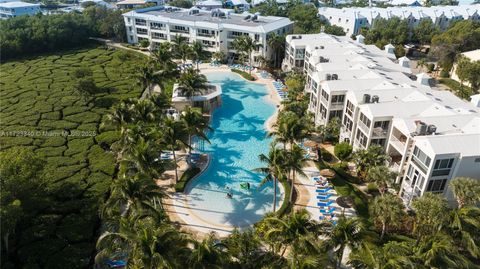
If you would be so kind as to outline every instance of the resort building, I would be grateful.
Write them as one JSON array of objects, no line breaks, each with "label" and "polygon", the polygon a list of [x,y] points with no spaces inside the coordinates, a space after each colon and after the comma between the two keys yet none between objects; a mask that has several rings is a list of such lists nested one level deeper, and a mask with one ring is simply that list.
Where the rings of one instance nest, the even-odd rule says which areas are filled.
[{"label": "resort building", "polygon": [[24,15],[34,15],[41,12],[40,5],[41,4],[35,4],[18,1],[13,1],[11,2],[1,2],[0,5],[0,18],[2,19],[6,19]]},{"label": "resort building", "polygon": [[460,99],[450,92],[434,90],[429,85],[429,77],[425,74],[412,75],[409,67],[410,63],[407,57],[396,59],[393,52],[393,46],[387,45],[383,51],[372,45],[364,45],[362,36],[358,36],[356,41],[349,38],[332,36],[323,33],[310,35],[289,35],[286,39],[286,55],[281,67],[285,70],[298,69],[306,74],[306,92],[310,93],[309,111],[314,114],[315,125],[324,125],[334,118],[341,120],[340,142],[349,142],[355,150],[367,148],[373,145],[381,145],[392,159],[387,165],[394,171],[399,173],[398,181],[402,185],[400,193],[406,204],[426,191],[444,193],[451,199],[447,186],[448,181],[455,177],[466,176],[480,179],[480,108],[471,103]]},{"label": "resort building", "polygon": [[[480,63],[480,49],[476,49],[476,50],[469,51],[461,53],[462,56],[468,59],[473,62],[479,61]],[[461,81],[458,76],[456,72],[457,72],[457,64],[455,63],[453,67],[451,73],[450,71],[451,78],[465,85],[470,86],[470,83],[469,83],[465,81]]]},{"label": "resort building", "polygon": [[210,112],[221,105],[221,98],[222,90],[220,85],[214,84],[209,84],[207,90],[203,90],[201,93],[197,93],[193,96],[189,97],[184,94],[180,88],[179,90],[178,84],[174,84],[173,88],[172,99],[172,104],[174,108],[178,111],[182,111],[188,106],[197,107],[201,108],[203,112]]},{"label": "resort building", "polygon": [[161,0],[124,0],[116,3],[116,6],[121,9],[129,9],[145,7],[145,5],[149,4],[152,5],[163,5],[165,1]]},{"label": "resort building", "polygon": [[454,22],[460,20],[471,20],[480,21],[480,4],[475,5],[447,6],[418,7],[419,6],[409,6],[381,8],[371,7],[361,8],[357,7],[341,8],[343,9],[325,7],[319,8],[319,17],[330,24],[342,27],[348,36],[357,35],[362,27],[371,27],[375,24],[375,20],[379,18],[388,19],[395,17],[406,20],[410,27],[415,27],[421,20],[428,19],[432,21],[437,26],[442,30],[446,29]]},{"label": "resort building", "polygon": [[207,10],[218,9],[223,7],[223,3],[221,1],[215,0],[207,0],[203,1],[199,1],[195,3],[195,7],[196,7],[203,10]]},{"label": "resort building", "polygon": [[267,43],[268,36],[273,33],[281,35],[290,33],[293,28],[293,24],[288,18],[268,16],[263,16],[252,14],[234,14],[227,10],[216,9],[211,11],[206,11],[195,8],[185,9],[170,7],[160,6],[131,11],[123,14],[126,26],[128,42],[134,44],[138,43],[142,40],[148,40],[152,49],[161,42],[171,41],[178,35],[185,37],[188,42],[199,41],[204,45],[204,49],[210,52],[223,52],[229,60],[233,60],[236,56],[236,52],[233,48],[232,43],[237,36],[248,35],[256,42],[261,45],[253,53],[253,59],[256,63],[257,56],[262,56],[268,59],[272,58],[274,52]]}]

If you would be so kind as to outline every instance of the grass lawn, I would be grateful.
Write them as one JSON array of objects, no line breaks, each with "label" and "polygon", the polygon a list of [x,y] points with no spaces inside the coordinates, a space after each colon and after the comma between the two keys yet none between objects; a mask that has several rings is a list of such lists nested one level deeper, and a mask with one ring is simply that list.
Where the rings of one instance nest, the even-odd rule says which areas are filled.
[{"label": "grass lawn", "polygon": [[[47,161],[47,172],[49,195],[49,202],[38,207],[32,222],[23,226],[16,255],[18,260],[22,261],[24,268],[85,268],[89,266],[94,249],[98,224],[98,207],[102,200],[115,172],[114,154],[104,149],[118,138],[118,134],[110,130],[100,130],[99,126],[104,115],[111,106],[122,99],[140,96],[141,92],[133,76],[139,64],[144,62],[143,56],[131,52],[108,50],[92,47],[85,49],[68,51],[53,55],[44,55],[33,58],[7,62],[0,65],[0,111],[1,127],[0,146],[2,150],[12,147],[24,147],[44,156]],[[71,90],[72,82],[70,75],[74,69],[81,66],[89,66],[92,70],[94,79],[100,90],[87,102]],[[59,135],[63,132],[70,135]]]},{"label": "grass lawn", "polygon": [[[352,197],[354,202],[354,206],[359,216],[363,218],[368,219],[369,217],[368,202],[368,197],[361,191],[355,186],[339,174],[337,174],[331,181],[337,193],[342,196],[348,196]],[[318,168],[321,169],[329,168],[329,164],[323,163],[317,163]]]},{"label": "grass lawn", "polygon": [[443,84],[449,88],[454,94],[463,99],[469,100],[468,99],[469,97],[474,94],[473,90],[469,87],[464,85],[461,85],[458,81],[448,78],[441,78],[440,80],[439,78],[439,83]]}]

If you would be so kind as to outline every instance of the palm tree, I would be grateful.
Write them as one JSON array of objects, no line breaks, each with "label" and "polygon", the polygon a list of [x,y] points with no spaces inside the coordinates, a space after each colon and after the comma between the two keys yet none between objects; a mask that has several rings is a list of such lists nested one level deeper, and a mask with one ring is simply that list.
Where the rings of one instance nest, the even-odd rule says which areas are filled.
[{"label": "palm tree", "polygon": [[165,110],[171,107],[171,101],[169,97],[163,92],[160,93],[152,95],[149,99],[152,103],[154,106],[154,110],[155,118],[158,120],[162,119],[165,115]]},{"label": "palm tree", "polygon": [[394,180],[397,175],[397,173],[393,172],[387,167],[383,165],[379,165],[381,166],[376,166],[369,169],[367,173],[367,180],[370,182],[374,182],[378,186],[380,194],[383,196],[388,189],[388,188],[392,183],[393,185]]},{"label": "palm tree", "polygon": [[182,267],[181,260],[179,257],[185,256],[188,252],[187,241],[172,225],[160,224],[150,219],[144,219],[122,218],[118,230],[104,233],[97,241],[97,249],[100,250],[96,257],[97,263],[104,258],[109,258],[120,252],[127,255],[128,267],[135,268],[146,268],[151,269],[162,268],[166,268],[170,269]]},{"label": "palm tree", "polygon": [[472,257],[476,258],[480,258],[480,247],[478,242],[480,242],[480,208],[473,206],[466,206],[456,209],[452,210],[449,217],[447,233],[452,235],[458,245],[468,252]]},{"label": "palm tree", "polygon": [[267,58],[266,58],[263,56],[259,56],[257,57],[257,61],[258,63],[260,68],[263,69],[267,66],[268,62]]},{"label": "palm tree", "polygon": [[388,229],[392,227],[398,227],[400,226],[405,215],[404,206],[401,200],[397,196],[390,194],[380,197],[376,197],[370,207],[370,209],[372,216],[375,221],[380,223],[382,228],[381,235],[382,239]]},{"label": "palm tree", "polygon": [[203,116],[200,110],[191,108],[192,107],[188,107],[181,113],[181,119],[184,123],[185,129],[188,134],[189,155],[191,154],[192,144],[192,137],[195,136],[206,141],[210,144],[210,142],[205,133],[205,131],[213,129],[209,126],[209,122],[207,118]]},{"label": "palm tree", "polygon": [[126,151],[126,155],[121,162],[120,174],[128,175],[132,175],[139,172],[147,175],[153,178],[157,178],[164,172],[165,168],[165,164],[158,159],[158,153],[161,147],[155,144],[151,141],[145,140],[145,137],[140,137],[136,144],[133,145],[130,149]]},{"label": "palm tree", "polygon": [[353,153],[353,161],[356,165],[359,173],[362,178],[366,178],[367,173],[370,168],[375,166],[384,165],[389,158],[385,153],[382,147],[377,145],[372,145],[366,149],[362,149],[357,151]]},{"label": "palm tree", "polygon": [[449,185],[457,201],[459,209],[467,205],[474,205],[480,201],[480,181],[475,179],[462,177],[458,177],[450,181]]},{"label": "palm tree", "polygon": [[202,42],[197,40],[192,43],[191,50],[192,51],[191,55],[192,61],[196,63],[196,69],[199,70],[199,61],[205,57],[206,55],[206,51],[204,50]]},{"label": "palm tree", "polygon": [[416,249],[416,255],[423,263],[427,268],[469,268],[468,263],[465,257],[460,254],[456,246],[452,243],[453,239],[449,236],[443,233],[437,233],[432,236],[425,239],[420,244]]},{"label": "palm tree", "polygon": [[114,106],[110,112],[106,114],[105,120],[102,123],[102,128],[105,126],[111,126],[123,133],[127,127],[127,125],[133,122],[134,118],[134,114],[131,106],[125,102],[122,102]]},{"label": "palm tree", "polygon": [[156,50],[152,53],[155,61],[157,70],[155,74],[162,78],[157,81],[163,91],[165,89],[166,81],[170,80],[176,76],[178,72],[176,68],[177,66],[173,60],[174,53],[172,51],[172,47],[171,43],[167,42],[162,42],[164,43],[160,43]]},{"label": "palm tree", "polygon": [[180,77],[178,81],[178,90],[191,101],[191,106],[193,106],[193,97],[198,93],[202,93],[203,91],[208,89],[208,81],[205,75],[201,74],[196,70],[192,68],[188,68]]},{"label": "palm tree", "polygon": [[406,242],[401,242],[391,241],[380,247],[376,247],[372,244],[365,244],[360,248],[350,253],[348,264],[355,268],[396,269],[403,269],[405,268],[412,269],[420,267],[415,261],[412,246]]},{"label": "palm tree", "polygon": [[348,247],[353,250],[357,249],[364,243],[365,235],[365,229],[360,219],[358,218],[347,218],[342,215],[338,220],[332,231],[328,236],[328,240],[324,243],[327,248],[334,249],[334,253],[336,258],[337,264],[336,263],[337,268],[341,266],[345,248]]},{"label": "palm tree", "polygon": [[212,233],[208,237],[200,242],[196,241],[192,241],[194,246],[189,257],[188,256],[187,262],[188,268],[196,269],[200,269],[219,268],[217,269],[226,268],[223,266],[224,260],[224,253],[219,249],[217,244],[216,239]]},{"label": "palm tree", "polygon": [[216,61],[222,62],[225,58],[225,54],[221,51],[217,51],[219,52],[214,52],[212,55],[212,59]]},{"label": "palm tree", "polygon": [[159,79],[158,75],[156,75],[152,67],[148,65],[145,65],[141,67],[140,66],[138,74],[136,76],[137,80],[137,84],[141,86],[143,90],[147,90],[149,95],[151,95],[155,84],[158,83]]},{"label": "palm tree", "polygon": [[286,149],[287,143],[291,146],[297,141],[298,141],[309,136],[310,132],[310,125],[306,119],[302,119],[297,116],[294,112],[290,111],[280,113],[278,120],[274,127],[276,127],[276,130],[270,133],[269,136],[275,136],[276,141],[284,144],[284,149]]},{"label": "palm tree", "polygon": [[283,55],[285,47],[285,36],[281,36],[274,33],[271,33],[267,38],[267,43],[270,48],[274,51],[274,66],[278,68],[278,61],[280,56]]},{"label": "palm tree", "polygon": [[181,148],[185,146],[190,147],[185,140],[188,134],[186,132],[184,123],[181,121],[176,121],[170,118],[166,118],[163,123],[162,127],[163,131],[163,142],[168,145],[173,155],[175,168],[175,183],[179,182],[178,181],[178,174],[177,159],[176,155],[175,150],[180,147]]},{"label": "palm tree", "polygon": [[448,215],[444,213],[448,211],[448,205],[446,200],[442,196],[428,192],[423,194],[423,196],[412,201],[411,205],[414,211],[415,215],[413,226],[413,233],[417,238],[417,245],[424,239],[432,236],[439,232],[443,228],[447,222]]},{"label": "palm tree", "polygon": [[[233,46],[235,50],[245,53],[247,55],[250,67],[253,67],[252,66],[252,55],[253,51],[258,49],[262,47],[263,45],[255,41],[248,35],[243,35],[235,38],[233,42]],[[251,75],[251,69],[253,68],[249,68],[249,72]]]},{"label": "palm tree", "polygon": [[[268,217],[264,219],[267,224],[267,230],[265,233],[265,238],[272,241],[273,240],[277,241],[281,248],[279,252],[281,256],[284,256],[287,246],[291,246],[293,250],[302,247],[310,249],[315,249],[314,245],[321,231],[320,226],[317,222],[311,220],[309,213],[304,209],[298,211],[294,211],[291,215],[288,215],[283,218],[279,218],[278,216]],[[305,244],[309,242],[309,246]]]},{"label": "palm tree", "polygon": [[138,121],[145,123],[150,123],[154,121],[155,119],[155,109],[156,109],[153,103],[148,99],[143,99],[145,100],[138,100],[136,104],[135,104],[133,108],[133,112],[135,113],[135,120]]},{"label": "palm tree", "polygon": [[112,187],[110,197],[104,207],[106,212],[120,212],[123,217],[134,215],[146,211],[158,213],[161,206],[161,200],[165,195],[162,190],[158,187],[152,179],[143,174],[138,174],[133,177],[121,177],[115,180]]},{"label": "palm tree", "polygon": [[276,211],[277,182],[277,181],[281,180],[285,180],[287,172],[285,168],[286,158],[286,152],[276,147],[276,143],[272,143],[269,150],[268,156],[264,154],[259,155],[259,161],[267,165],[264,167],[254,169],[254,171],[260,172],[266,175],[260,184],[261,187],[267,182],[273,182],[274,191],[273,196],[273,209],[272,213]]},{"label": "palm tree", "polygon": [[293,199],[294,186],[297,173],[298,174],[304,176],[306,176],[302,169],[304,168],[308,160],[305,156],[305,152],[302,148],[295,144],[293,144],[287,154],[287,158],[286,169],[288,169],[292,174],[291,182],[290,203],[292,203]]},{"label": "palm tree", "polygon": [[249,229],[240,232],[238,229],[234,229],[232,232],[223,242],[228,250],[228,252],[232,257],[233,259],[237,261],[240,268],[245,269],[251,269],[260,268],[262,265],[262,260],[266,257],[265,253],[262,249],[262,244],[258,237],[253,229]]}]

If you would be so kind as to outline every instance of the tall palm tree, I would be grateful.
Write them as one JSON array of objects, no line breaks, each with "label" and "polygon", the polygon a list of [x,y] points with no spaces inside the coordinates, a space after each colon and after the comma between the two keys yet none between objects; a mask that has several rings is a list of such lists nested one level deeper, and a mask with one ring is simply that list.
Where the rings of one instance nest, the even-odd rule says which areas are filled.
[{"label": "tall palm tree", "polygon": [[480,181],[475,179],[462,177],[458,177],[450,181],[449,185],[457,201],[459,209],[467,205],[474,205],[480,201]]},{"label": "tall palm tree", "polygon": [[223,266],[224,262],[224,254],[217,246],[216,239],[212,233],[208,237],[200,242],[198,241],[193,241],[194,246],[189,257],[188,256],[187,262],[188,268],[197,269],[222,268],[226,268]]},{"label": "tall palm tree", "polygon": [[153,103],[148,99],[143,99],[145,100],[138,100],[136,104],[135,104],[133,108],[133,112],[135,113],[135,119],[138,121],[145,123],[150,123],[154,121],[155,119],[155,109],[156,109]]},{"label": "tall palm tree", "polygon": [[238,262],[239,268],[246,269],[252,269],[259,268],[263,265],[261,260],[265,260],[265,253],[262,249],[262,244],[258,237],[253,229],[248,229],[244,231],[239,231],[238,229],[234,229],[230,235],[226,239],[222,240],[232,258]]},{"label": "tall palm tree", "polygon": [[150,65],[145,65],[141,67],[140,67],[138,72],[136,76],[137,82],[138,85],[142,87],[142,90],[147,90],[149,95],[151,95],[155,84],[158,83],[159,79],[158,75],[156,75],[154,70],[153,69]]},{"label": "tall palm tree", "polygon": [[160,93],[152,95],[149,99],[152,103],[153,104],[155,109],[154,110],[155,118],[158,120],[162,119],[165,115],[165,110],[171,107],[171,100],[163,91]]},{"label": "tall palm tree", "polygon": [[276,130],[270,133],[269,136],[275,136],[276,141],[284,143],[284,149],[286,149],[287,145],[292,146],[295,142],[300,140],[309,136],[310,132],[310,126],[306,119],[302,119],[297,116],[293,111],[287,111],[283,112],[279,115],[277,123],[275,124]]},{"label": "tall palm tree", "polygon": [[204,49],[202,42],[197,40],[193,42],[191,48],[191,52],[192,52],[190,56],[191,56],[192,61],[196,63],[196,69],[199,70],[199,61],[205,57],[206,56],[206,52]]},{"label": "tall palm tree", "polygon": [[404,206],[401,200],[396,195],[388,194],[380,197],[376,197],[370,207],[371,214],[374,220],[380,223],[382,228],[381,233],[381,237],[382,239],[386,232],[390,227],[398,227],[401,225],[402,221],[405,216]]},{"label": "tall palm tree", "polygon": [[440,231],[446,224],[448,219],[448,215],[444,213],[448,211],[448,205],[446,200],[440,195],[434,194],[427,192],[423,196],[412,201],[411,205],[414,211],[415,216],[413,224],[413,233],[417,239],[417,245],[423,240],[434,235]]},{"label": "tall palm tree", "polygon": [[427,268],[471,268],[468,266],[468,262],[464,256],[460,254],[457,247],[452,243],[453,239],[449,236],[443,233],[437,233],[432,236],[420,242],[420,245],[416,249],[416,254],[423,263]]},{"label": "tall palm tree", "polygon": [[126,216],[135,215],[141,212],[153,212],[157,213],[161,208],[161,200],[165,195],[163,191],[159,188],[151,178],[143,174],[138,174],[133,177],[120,177],[114,181],[111,191],[111,195],[104,207],[106,212],[120,212],[121,216],[126,217]]},{"label": "tall palm tree", "polygon": [[160,224],[155,222],[150,219],[143,219],[121,218],[118,230],[104,233],[97,241],[97,249],[100,250],[96,257],[97,263],[102,259],[109,258],[119,252],[127,255],[126,259],[128,263],[128,267],[135,268],[145,268],[149,269],[164,268],[172,269],[182,267],[181,258],[188,253],[187,241],[172,225]]},{"label": "tall palm tree", "polygon": [[155,74],[162,78],[158,80],[158,84],[159,84],[162,90],[164,90],[167,81],[175,77],[178,73],[177,69],[177,65],[173,61],[174,54],[172,50],[172,45],[168,42],[160,43],[156,50],[153,53],[154,60],[156,65],[156,70]]},{"label": "tall palm tree", "polygon": [[273,182],[274,191],[273,196],[273,212],[277,211],[276,210],[277,183],[280,180],[285,180],[287,171],[286,172],[285,165],[287,156],[285,151],[277,148],[276,143],[272,143],[269,151],[268,156],[264,154],[259,155],[259,161],[267,165],[264,167],[256,168],[253,170],[265,174],[265,176],[260,185],[262,186],[268,182]]},{"label": "tall palm tree", "polygon": [[271,33],[267,38],[267,43],[270,48],[274,51],[274,66],[278,68],[278,61],[281,55],[283,55],[285,48],[285,36],[283,35],[278,35],[275,33]]},{"label": "tall palm tree", "polygon": [[172,153],[174,159],[175,171],[175,183],[179,182],[178,181],[178,176],[177,157],[175,151],[177,148],[181,148],[186,146],[189,147],[188,143],[186,142],[186,138],[188,135],[186,132],[184,123],[181,121],[176,121],[170,118],[166,118],[163,123],[162,127],[163,131],[163,141],[170,149]]},{"label": "tall palm tree", "polygon": [[205,75],[201,74],[196,70],[192,68],[188,68],[180,77],[178,81],[178,90],[185,96],[190,100],[191,106],[193,106],[193,97],[198,93],[202,93],[203,91],[208,89],[208,81]]},{"label": "tall palm tree", "polygon": [[[316,222],[311,220],[309,213],[304,209],[302,209],[284,217],[285,218],[279,218],[278,216],[268,217],[264,220],[267,224],[267,230],[265,233],[265,237],[269,240],[274,240],[278,242],[280,246],[279,252],[282,257],[284,254],[289,245],[293,249],[301,247],[305,247],[309,249],[313,249],[315,248],[314,244],[321,232],[320,228],[321,226]],[[309,241],[310,245],[306,245]],[[309,240],[303,240],[307,238]]]},{"label": "tall palm tree", "polygon": [[375,166],[384,165],[387,160],[390,158],[385,154],[384,150],[381,146],[373,145],[366,149],[362,149],[354,152],[352,157],[353,161],[356,165],[359,173],[362,178],[366,178],[367,173],[370,168]]},{"label": "tall palm tree", "polygon": [[188,107],[181,113],[181,119],[184,123],[185,129],[188,135],[189,155],[191,154],[192,144],[192,137],[195,136],[210,143],[210,142],[205,132],[213,129],[209,126],[209,122],[207,118],[203,116],[200,110],[191,108],[192,107]]},{"label": "tall palm tree", "polygon": [[452,235],[458,245],[468,252],[472,257],[476,258],[480,258],[480,208],[473,206],[467,206],[452,210],[449,217],[447,233]]},{"label": "tall palm tree", "polygon": [[290,149],[287,153],[286,169],[288,169],[291,173],[291,180],[290,199],[290,203],[292,203],[293,199],[293,194],[295,185],[296,175],[306,176],[306,175],[303,171],[303,169],[306,165],[308,160],[305,156],[305,152],[302,148],[295,144],[293,144]]},{"label": "tall palm tree", "polygon": [[134,118],[134,114],[131,106],[125,102],[122,102],[114,106],[110,112],[106,114],[105,120],[102,123],[102,128],[105,126],[111,126],[123,133],[127,127],[127,125],[133,122]]},{"label": "tall palm tree", "polygon": [[[240,52],[242,52],[246,54],[248,58],[249,65],[252,67],[252,53],[263,46],[262,44],[258,43],[254,40],[248,35],[243,35],[235,38],[232,45],[233,45],[234,49]],[[253,68],[249,68],[249,72],[251,75],[251,69]]]},{"label": "tall palm tree", "polygon": [[129,175],[133,175],[140,172],[149,176],[153,178],[157,178],[164,172],[165,168],[165,163],[158,159],[158,153],[161,147],[154,143],[155,142],[144,140],[146,138],[140,137],[136,144],[126,151],[126,155],[121,162],[120,174]]},{"label": "tall palm tree", "polygon": [[374,182],[378,186],[380,194],[383,196],[388,189],[389,186],[394,183],[395,178],[398,174],[389,170],[391,169],[383,165],[379,166],[372,167],[368,170],[367,175],[367,180],[370,182]]},{"label": "tall palm tree", "polygon": [[348,264],[355,268],[389,269],[412,269],[420,267],[422,266],[416,263],[416,259],[414,257],[413,246],[406,242],[402,242],[390,241],[381,247],[377,247],[372,244],[365,244],[361,247],[350,253]]},{"label": "tall palm tree", "polygon": [[359,218],[348,218],[341,216],[331,232],[328,236],[328,238],[325,243],[326,246],[334,249],[334,253],[336,260],[336,265],[338,269],[341,265],[342,259],[343,259],[344,251],[347,246],[351,249],[354,250],[358,249],[364,242],[365,237],[365,229],[362,222]]}]

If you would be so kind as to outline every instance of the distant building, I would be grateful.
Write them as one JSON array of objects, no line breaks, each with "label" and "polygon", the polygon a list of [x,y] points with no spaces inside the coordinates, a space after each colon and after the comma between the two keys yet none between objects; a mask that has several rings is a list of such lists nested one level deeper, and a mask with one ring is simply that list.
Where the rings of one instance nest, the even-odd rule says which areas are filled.
[{"label": "distant building", "polygon": [[389,19],[396,17],[401,19],[405,19],[410,27],[415,27],[421,20],[428,19],[432,21],[437,26],[442,30],[447,29],[453,22],[461,20],[469,20],[480,21],[480,5],[465,5],[463,6],[437,6],[429,7],[407,6],[403,7],[373,8],[367,7],[363,8],[353,7],[340,9],[327,7],[319,8],[318,12],[321,19],[326,21],[330,24],[342,27],[348,36],[357,35],[362,27],[370,28],[374,25],[376,20],[380,18]]},{"label": "distant building", "polygon": [[41,12],[40,5],[41,4],[34,4],[18,1],[14,1],[10,2],[6,2],[0,3],[0,18],[2,19],[6,19],[19,16],[26,15],[34,15]]},{"label": "distant building", "polygon": [[96,4],[95,5],[108,8],[109,9],[113,9],[118,8],[113,4],[108,3],[103,0],[79,0],[79,4],[81,5],[88,2],[92,2]]},{"label": "distant building", "polygon": [[124,0],[116,3],[116,6],[121,9],[131,9],[144,7],[147,4],[151,3],[155,5],[163,5],[165,1],[161,0]]},{"label": "distant building", "polygon": [[[461,54],[462,56],[467,58],[471,61],[480,61],[480,49],[478,49],[476,50],[470,51],[462,53]],[[461,82],[456,73],[457,69],[457,64],[454,64],[454,65],[451,72],[451,78],[461,83]],[[463,84],[468,86],[470,85],[468,82],[464,81]]]},{"label": "distant building", "polygon": [[396,59],[391,46],[386,46],[384,50],[380,50],[374,45],[364,45],[360,36],[354,41],[347,37],[338,37],[324,34],[288,35],[286,39],[286,55],[281,67],[285,70],[298,69],[306,75],[305,91],[309,93],[310,98],[308,109],[314,116],[315,125],[325,125],[335,117],[341,120],[340,141],[350,143],[355,150],[365,149],[373,145],[380,145],[391,159],[386,165],[393,171],[399,173],[400,195],[406,205],[410,205],[411,201],[427,192],[444,194],[450,202],[455,201],[448,187],[449,181],[456,177],[468,177],[480,179],[480,108],[475,105],[480,103],[480,96],[473,96],[471,103],[460,99],[450,92],[435,90],[429,87],[429,77],[421,74],[416,76],[411,75],[408,58]]},{"label": "distant building", "polygon": [[214,52],[223,52],[230,61],[237,58],[238,55],[232,45],[233,40],[239,36],[248,35],[256,42],[263,45],[253,52],[253,59],[256,63],[257,56],[262,56],[267,59],[271,59],[273,55],[273,50],[268,44],[267,40],[270,34],[289,34],[293,29],[293,24],[288,18],[269,16],[263,16],[251,14],[234,14],[229,10],[222,10],[218,9],[210,11],[199,10],[198,8],[185,9],[173,7],[166,7],[160,6],[131,11],[123,14],[127,32],[127,39],[129,43],[136,44],[143,40],[148,40],[152,49],[162,42],[171,41],[178,35],[186,38],[187,42],[199,41],[203,43],[205,51]]},{"label": "distant building", "polygon": [[225,5],[226,7],[235,8],[241,11],[248,11],[250,8],[250,3],[249,3],[245,0],[226,0]]},{"label": "distant building", "polygon": [[223,6],[222,2],[217,0],[206,0],[204,1],[200,1],[196,2],[195,7],[196,7],[203,10],[209,10],[222,8]]}]

